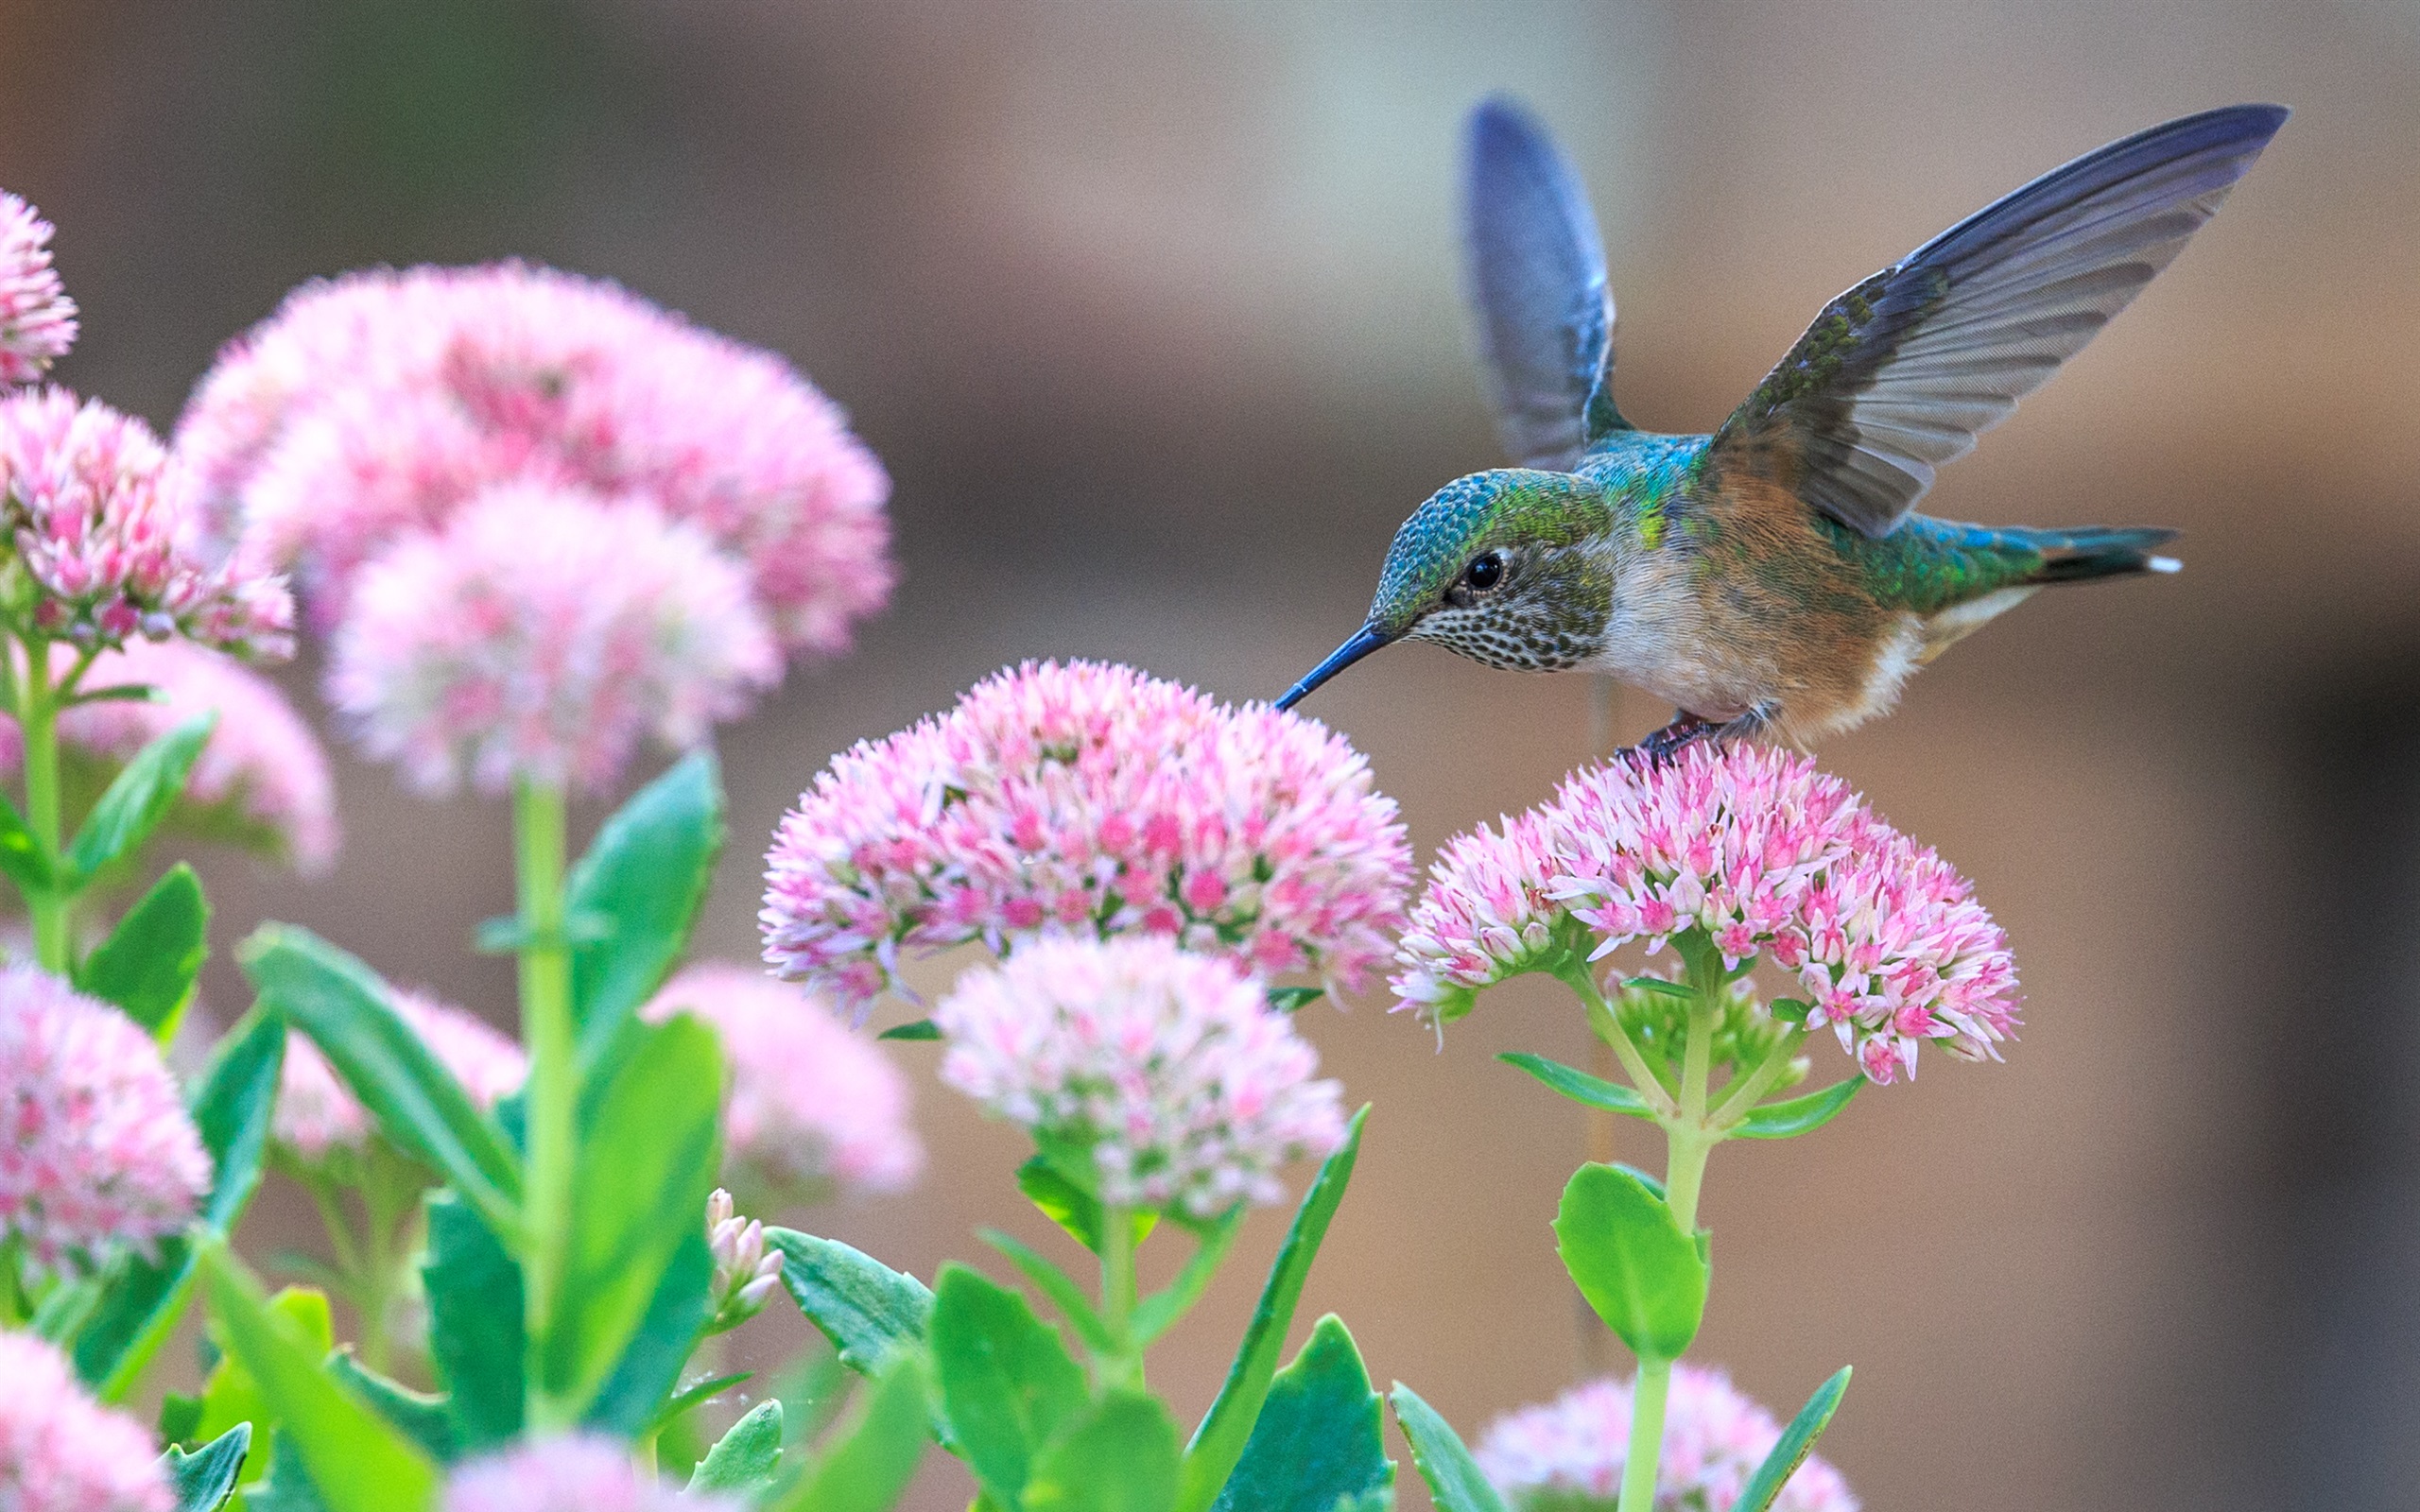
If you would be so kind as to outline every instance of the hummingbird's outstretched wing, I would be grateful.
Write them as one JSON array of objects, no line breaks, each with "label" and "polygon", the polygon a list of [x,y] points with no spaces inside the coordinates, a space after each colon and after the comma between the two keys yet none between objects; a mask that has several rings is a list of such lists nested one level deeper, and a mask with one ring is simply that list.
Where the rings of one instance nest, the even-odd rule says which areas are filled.
[{"label": "hummingbird's outstretched wing", "polygon": [[1568,472],[1590,440],[1609,430],[1626,428],[1611,401],[1613,307],[1608,293],[1605,260],[1592,209],[1575,172],[1533,117],[1508,97],[1493,96],[1473,110],[1465,133],[1463,225],[1468,295],[1477,316],[1486,387],[1505,449],[1520,466]]},{"label": "hummingbird's outstretched wing", "polygon": [[1887,534],[1917,505],[1940,465],[1963,454],[2141,291],[2211,215],[2288,117],[2284,107],[2243,104],[2180,118],[2100,147],[2009,195],[1833,301],[1790,352],[1714,437],[1708,465],[1773,477],[1835,519],[1873,538]]}]

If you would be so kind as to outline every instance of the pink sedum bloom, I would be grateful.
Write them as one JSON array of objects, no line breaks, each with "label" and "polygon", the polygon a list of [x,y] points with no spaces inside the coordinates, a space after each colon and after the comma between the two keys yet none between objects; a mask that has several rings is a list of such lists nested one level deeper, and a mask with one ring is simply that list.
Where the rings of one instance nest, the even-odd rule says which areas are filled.
[{"label": "pink sedum bloom", "polygon": [[352,608],[335,642],[328,694],[371,755],[396,762],[415,786],[441,795],[467,777],[482,792],[504,792],[517,778],[599,791],[612,785],[645,736],[680,747],[703,740],[714,723],[738,714],[781,675],[779,657],[740,570],[699,532],[636,505],[611,505],[575,491],[514,485],[491,490],[436,532],[408,536],[361,571]]},{"label": "pink sedum bloom", "polygon": [[58,1349],[30,1332],[0,1330],[0,1507],[9,1512],[171,1512],[177,1503],[149,1435],[132,1415],[101,1405],[83,1388]]},{"label": "pink sedum bloom", "polygon": [[[1554,1401],[1508,1415],[1492,1425],[1475,1452],[1481,1469],[1514,1512],[1614,1512],[1626,1465],[1631,1418],[1631,1382],[1607,1378],[1578,1386]],[[1724,1373],[1682,1363],[1672,1368],[1654,1504],[1658,1512],[1721,1512],[1733,1506],[1780,1436],[1782,1428],[1767,1411],[1737,1391]],[[1784,1484],[1772,1512],[1858,1512],[1859,1503],[1837,1470],[1820,1458],[1810,1458]]]},{"label": "pink sedum bloom", "polygon": [[75,992],[64,981],[27,964],[0,968],[0,1233],[19,1238],[38,1266],[55,1270],[72,1262],[90,1266],[121,1244],[148,1254],[159,1238],[182,1230],[212,1181],[212,1165],[158,1050],[143,1030],[116,1007]]},{"label": "pink sedum bloom", "polygon": [[440,1504],[441,1512],[741,1512],[742,1502],[714,1494],[686,1495],[637,1466],[628,1446],[598,1435],[580,1434],[535,1438],[458,1466],[448,1478]]},{"label": "pink sedum bloom", "polygon": [[318,624],[337,623],[354,573],[404,531],[439,525],[491,487],[513,481],[573,488],[640,503],[694,526],[746,566],[758,609],[786,651],[828,656],[846,647],[851,625],[886,602],[894,576],[888,559],[887,477],[835,406],[779,357],[700,330],[613,284],[509,262],[478,267],[369,271],[299,288],[276,315],[230,347],[198,389],[177,433],[218,535],[299,572]]},{"label": "pink sedum bloom", "polygon": [[53,361],[68,352],[78,335],[77,307],[66,295],[48,247],[55,229],[20,197],[0,191],[0,384],[26,384],[38,380]]},{"label": "pink sedum bloom", "polygon": [[[373,1132],[373,1122],[314,1043],[300,1032],[289,1032],[271,1135],[284,1151],[313,1165],[338,1152],[357,1154],[365,1149]],[[521,1047],[469,1012],[422,993],[395,989],[389,1000],[397,1012],[481,1109],[490,1109],[527,1080],[527,1062]]]},{"label": "pink sedum bloom", "polygon": [[155,641],[176,636],[257,659],[282,659],[292,652],[292,603],[282,578],[233,561],[206,561],[194,545],[187,482],[143,421],[49,387],[0,397],[0,518],[34,593],[27,612],[32,629],[79,644],[115,646],[137,635]]},{"label": "pink sedum bloom", "polygon": [[1407,968],[1392,983],[1403,1005],[1415,1006],[1433,1017],[1460,1016],[1449,1005],[1466,1004],[1472,992],[1538,965],[1555,951],[1568,914],[1550,890],[1564,865],[1556,847],[1560,836],[1550,813],[1533,810],[1503,819],[1495,829],[1483,826],[1449,839],[1430,868],[1430,885],[1412,913],[1398,944],[1397,958]]},{"label": "pink sedum bloom", "polygon": [[[216,711],[218,720],[189,778],[184,795],[164,823],[176,828],[181,814],[209,838],[233,838],[278,854],[308,876],[325,872],[339,844],[333,781],[327,755],[313,732],[272,682],[226,656],[183,642],[134,643],[96,658],[79,684],[87,692],[134,685],[149,686],[165,696],[157,701],[109,699],[71,707],[59,716],[58,734],[65,749],[109,767],[120,766],[151,742],[197,714]],[[0,713],[0,776],[13,777],[22,766],[22,737],[12,718]],[[54,654],[53,662],[64,672],[66,658]]]},{"label": "pink sedum bloom", "polygon": [[1400,919],[1410,857],[1393,802],[1375,791],[1365,758],[1320,724],[1261,705],[1223,708],[1192,690],[1121,665],[1028,663],[980,682],[951,712],[838,757],[784,820],[769,856],[763,922],[767,957],[784,975],[820,986],[858,1012],[893,976],[900,948],[932,951],[979,939],[996,951],[1036,936],[1159,935],[1268,975],[1305,971],[1355,986],[1382,959]]},{"label": "pink sedum bloom", "polygon": [[939,1073],[944,1082],[1031,1132],[1046,1148],[1088,1148],[1104,1203],[1215,1217],[1241,1202],[1269,1205],[1285,1197],[1277,1173],[1290,1160],[1323,1158],[1339,1145],[1345,1130],[1338,1083],[1314,1078],[1318,1055],[1286,1017],[1268,1008],[1263,986],[1224,960],[1190,954],[1164,936],[1110,940],[1052,939],[1023,946],[1004,963],[967,973],[933,1017],[949,1045]]},{"label": "pink sedum bloom", "polygon": [[686,1009],[715,1027],[733,1073],[723,1125],[726,1160],[746,1174],[749,1186],[774,1196],[812,1196],[828,1184],[847,1191],[897,1192],[912,1182],[923,1167],[924,1150],[908,1120],[910,1096],[906,1080],[883,1051],[851,1032],[825,1007],[751,968],[711,962],[683,969],[641,1012],[654,1022]]}]

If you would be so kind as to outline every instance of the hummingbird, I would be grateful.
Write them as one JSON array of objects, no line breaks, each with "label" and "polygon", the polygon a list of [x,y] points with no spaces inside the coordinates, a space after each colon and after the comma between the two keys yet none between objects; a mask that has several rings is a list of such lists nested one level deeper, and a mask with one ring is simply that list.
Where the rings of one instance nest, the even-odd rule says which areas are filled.
[{"label": "hummingbird", "polygon": [[2212,215],[2289,115],[2281,106],[2244,104],[2186,116],[2108,144],[2017,189],[1833,300],[1750,397],[1711,435],[1657,435],[1634,429],[1614,404],[1615,315],[1596,219],[1577,174],[1534,117],[1500,95],[1477,106],[1465,130],[1462,232],[1483,376],[1501,440],[1517,465],[1459,477],[1420,505],[1393,535],[1364,625],[1276,702],[1288,709],[1346,667],[1397,640],[1431,641],[1497,669],[1599,671],[1670,702],[1677,714],[1642,747],[1659,761],[1692,742],[1768,735],[1801,747],[1888,712],[1912,670],[2044,586],[2178,570],[2158,549],[2177,533],[2159,527],[2015,528],[1954,523],[1913,512],[1941,465],[1965,453],[2134,299]]}]

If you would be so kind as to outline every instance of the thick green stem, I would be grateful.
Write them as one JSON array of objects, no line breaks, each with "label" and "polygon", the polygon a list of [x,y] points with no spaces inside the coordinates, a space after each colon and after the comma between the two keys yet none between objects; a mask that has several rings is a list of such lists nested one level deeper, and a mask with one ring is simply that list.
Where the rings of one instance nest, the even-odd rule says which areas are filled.
[{"label": "thick green stem", "polygon": [[29,1320],[33,1312],[33,1304],[24,1286],[24,1246],[22,1239],[13,1232],[0,1242],[0,1325],[18,1328]]},{"label": "thick green stem", "polygon": [[1136,1250],[1133,1217],[1130,1209],[1105,1205],[1102,1214],[1102,1320],[1116,1350],[1103,1364],[1104,1384],[1124,1384],[1140,1388],[1144,1380],[1141,1353],[1133,1342],[1132,1321],[1136,1297]]},{"label": "thick green stem", "polygon": [[576,1137],[577,1073],[568,947],[564,930],[566,843],[565,798],[561,786],[522,780],[515,787],[516,873],[522,938],[518,960],[523,1037],[529,1062],[523,1252],[528,1355],[527,1418],[533,1430],[569,1426],[568,1409],[544,1388],[543,1352],[562,1285],[572,1221],[571,1199]]},{"label": "thick green stem", "polygon": [[1723,1098],[1708,1115],[1708,1123],[1714,1130],[1727,1134],[1789,1071],[1805,1040],[1806,1031],[1798,1028],[1781,1037],[1763,1061],[1747,1074],[1725,1086]]},{"label": "thick green stem", "polygon": [[[26,669],[20,689],[18,713],[23,741],[27,821],[45,859],[57,865],[61,838],[61,808],[57,729],[60,691],[51,684],[47,644],[33,642],[26,645]],[[46,971],[65,975],[71,965],[69,898],[55,885],[32,890],[26,897],[38,962]]]},{"label": "thick green stem", "polygon": [[1653,1512],[1671,1364],[1668,1361],[1642,1360],[1634,1383],[1630,1438],[1617,1512]]}]

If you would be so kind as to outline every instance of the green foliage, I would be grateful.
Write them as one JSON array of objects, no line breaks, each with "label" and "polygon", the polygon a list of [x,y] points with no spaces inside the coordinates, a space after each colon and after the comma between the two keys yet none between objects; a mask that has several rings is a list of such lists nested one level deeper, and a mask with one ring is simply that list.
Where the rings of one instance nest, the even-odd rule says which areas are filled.
[{"label": "green foliage", "polygon": [[1310,1267],[1350,1180],[1370,1107],[1366,1104],[1352,1118],[1344,1141],[1325,1162],[1304,1198],[1272,1266],[1251,1321],[1220,1391],[1196,1431],[1184,1455],[1178,1506],[1184,1512],[1204,1512],[1241,1457],[1274,1377],[1290,1321]]},{"label": "green foliage", "polygon": [[1115,1352],[1117,1347],[1104,1321],[1076,1282],[1046,1258],[1007,1233],[990,1228],[979,1230],[979,1237],[998,1250],[1060,1310],[1088,1347],[1103,1354]]},{"label": "green foliage", "polygon": [[1732,1132],[1736,1137],[1769,1140],[1793,1138],[1821,1127],[1843,1111],[1867,1080],[1861,1074],[1806,1096],[1752,1108]]},{"label": "green foliage", "polygon": [[441,1194],[430,1200],[427,1211],[427,1258],[422,1273],[429,1312],[429,1349],[440,1379],[448,1388],[446,1402],[456,1444],[465,1454],[511,1439],[521,1431],[525,1401],[525,1297],[520,1267],[477,1215],[454,1194]]},{"label": "green foliage", "polygon": [[960,1264],[944,1264],[938,1278],[927,1333],[942,1408],[953,1438],[983,1489],[1005,1508],[1018,1509],[1037,1454],[1087,1403],[1085,1374],[1065,1349],[1056,1329],[1037,1318],[1022,1296]]},{"label": "green foliage", "polygon": [[783,1256],[782,1282],[804,1315],[834,1345],[843,1365],[863,1374],[872,1374],[893,1349],[922,1346],[934,1303],[934,1294],[912,1277],[895,1271],[847,1245],[785,1228],[767,1228],[767,1246]]},{"label": "green foliage", "polygon": [[1276,987],[1268,989],[1267,998],[1271,1010],[1283,1013],[1292,1014],[1321,1000],[1325,994],[1324,988],[1305,987]]},{"label": "green foliage", "polygon": [[1837,1410],[1850,1381],[1852,1368],[1845,1366],[1824,1383],[1795,1416],[1734,1505],[1731,1512],[1768,1512],[1792,1474],[1802,1466]]},{"label": "green foliage", "polygon": [[92,879],[102,868],[136,851],[182,793],[192,767],[216,725],[215,711],[186,720],[143,747],[124,767],[100,797],[66,849],[64,881],[71,891]]},{"label": "green foliage", "polygon": [[[238,1474],[238,1486],[248,1486],[262,1479],[275,1450],[268,1434],[278,1418],[244,1359],[225,1349],[215,1320],[209,1336],[222,1346],[204,1383],[190,1434],[204,1440],[220,1436],[239,1424],[251,1423],[254,1429],[249,1452]],[[266,1304],[317,1355],[324,1355],[333,1346],[333,1327],[325,1295],[306,1288],[285,1288]]]},{"label": "green foliage", "polygon": [[1452,1427],[1409,1386],[1397,1382],[1389,1397],[1397,1420],[1439,1512],[1507,1512],[1503,1502]]},{"label": "green foliage", "polygon": [[437,1470],[422,1452],[343,1389],[320,1366],[326,1351],[286,1314],[271,1308],[250,1275],[215,1239],[204,1246],[199,1256],[200,1272],[219,1340],[252,1379],[263,1411],[251,1418],[258,1431],[263,1418],[275,1422],[296,1452],[330,1512],[425,1512],[437,1489]]},{"label": "green foliage", "polygon": [[1138,1390],[1115,1386],[1069,1421],[1064,1430],[1036,1456],[1023,1500],[1027,1512],[1169,1512],[1179,1489],[1181,1456],[1176,1425],[1159,1400]]},{"label": "green foliage", "polygon": [[283,1014],[312,1040],[392,1143],[440,1173],[500,1235],[518,1233],[521,1183],[519,1160],[493,1119],[480,1111],[453,1076],[390,1006],[384,983],[360,961],[296,925],[263,925],[239,948],[238,957],[265,1005]]},{"label": "green foliage", "polygon": [[1695,1335],[1705,1302],[1708,1276],[1696,1241],[1684,1231],[1660,1195],[1634,1173],[1620,1167],[1593,1163],[1582,1165],[1567,1182],[1554,1227],[1564,1267],[1598,1315],[1639,1358],[1667,1361],[1680,1357]]},{"label": "green foliage", "polygon": [[665,979],[684,950],[724,838],[723,801],[715,757],[702,749],[683,758],[642,789],[610,818],[567,878],[566,907],[570,919],[601,920],[600,938],[575,946],[572,954],[574,1007],[582,1064],[592,1063]]},{"label": "green foliage", "polygon": [[[620,1061],[583,1129],[574,1171],[571,1211],[576,1214],[554,1313],[535,1354],[546,1392],[578,1413],[596,1400],[646,1320],[668,1268],[685,1240],[697,1238],[719,1164],[719,1110],[723,1074],[722,1056],[711,1030],[690,1016],[679,1015],[665,1023],[644,1027],[635,1052]],[[639,1420],[654,1410],[650,1400]]]},{"label": "green foliage", "polygon": [[[1069,1178],[1058,1162],[1044,1155],[1035,1155],[1021,1165],[1015,1175],[1020,1190],[1037,1208],[1095,1255],[1101,1253],[1103,1209],[1098,1198]],[[1133,1246],[1138,1247],[1158,1224],[1157,1213],[1138,1210],[1132,1214]]]},{"label": "green foliage", "polygon": [[172,1036],[208,953],[206,939],[209,910],[199,881],[190,867],[181,863],[170,868],[122,918],[113,931],[75,971],[75,984],[79,990],[116,1005],[164,1044]]},{"label": "green foliage", "polygon": [[782,1402],[778,1400],[766,1400],[748,1412],[716,1443],[693,1472],[686,1486],[690,1493],[720,1493],[752,1497],[770,1486],[780,1464],[784,1439]]},{"label": "green foliage", "polygon": [[[257,1185],[268,1146],[286,1036],[285,1023],[273,1015],[254,1013],[222,1039],[188,1104],[214,1170],[214,1186],[199,1217],[202,1235],[223,1238],[232,1232]],[[194,1281],[194,1240],[185,1234],[162,1240],[152,1257],[130,1256],[78,1332],[72,1350],[76,1370],[104,1401],[124,1400],[181,1315]]]},{"label": "green foliage", "polygon": [[1528,1053],[1503,1053],[1496,1058],[1526,1073],[1557,1093],[1582,1104],[1621,1114],[1652,1120],[1655,1114],[1644,1098],[1630,1087],[1599,1078],[1564,1064]]},{"label": "green foliage", "polygon": [[1133,1314],[1132,1329],[1137,1346],[1148,1346],[1176,1323],[1197,1302],[1239,1233],[1247,1210],[1239,1204],[1220,1220],[1198,1228],[1196,1251],[1169,1286],[1139,1300]]},{"label": "green foliage", "polygon": [[6,874],[28,900],[38,894],[48,894],[56,885],[56,873],[43,847],[13,802],[0,795],[0,874]]},{"label": "green foliage", "polygon": [[432,1458],[442,1462],[456,1458],[457,1449],[450,1404],[445,1398],[415,1391],[357,1363],[349,1351],[339,1351],[330,1356],[325,1366],[330,1376]]},{"label": "green foliage", "polygon": [[925,1368],[920,1351],[903,1350],[882,1365],[854,1418],[838,1430],[821,1456],[789,1491],[768,1502],[766,1512],[885,1512],[902,1496],[924,1452],[931,1418]]},{"label": "green foliage", "polygon": [[930,1018],[902,1023],[882,1031],[874,1037],[881,1040],[921,1042],[938,1041],[943,1038],[939,1027]]},{"label": "green foliage", "polygon": [[1216,1512],[1325,1512],[1384,1500],[1392,1489],[1396,1469],[1385,1453],[1380,1405],[1352,1336],[1338,1317],[1323,1315],[1294,1362],[1276,1375],[1239,1461],[1214,1503]]},{"label": "green foliage", "polygon": [[693,1224],[665,1270],[639,1327],[584,1416],[587,1425],[628,1437],[638,1437],[662,1418],[668,1400],[709,1319],[713,1273],[712,1254],[701,1224]]},{"label": "green foliage", "polygon": [[268,1474],[244,1492],[244,1512],[332,1512],[332,1503],[320,1494],[290,1435],[283,1426],[271,1430]]},{"label": "green foliage", "polygon": [[248,1454],[252,1430],[249,1423],[238,1423],[190,1455],[171,1444],[161,1460],[175,1499],[176,1512],[215,1512],[230,1498]]}]

